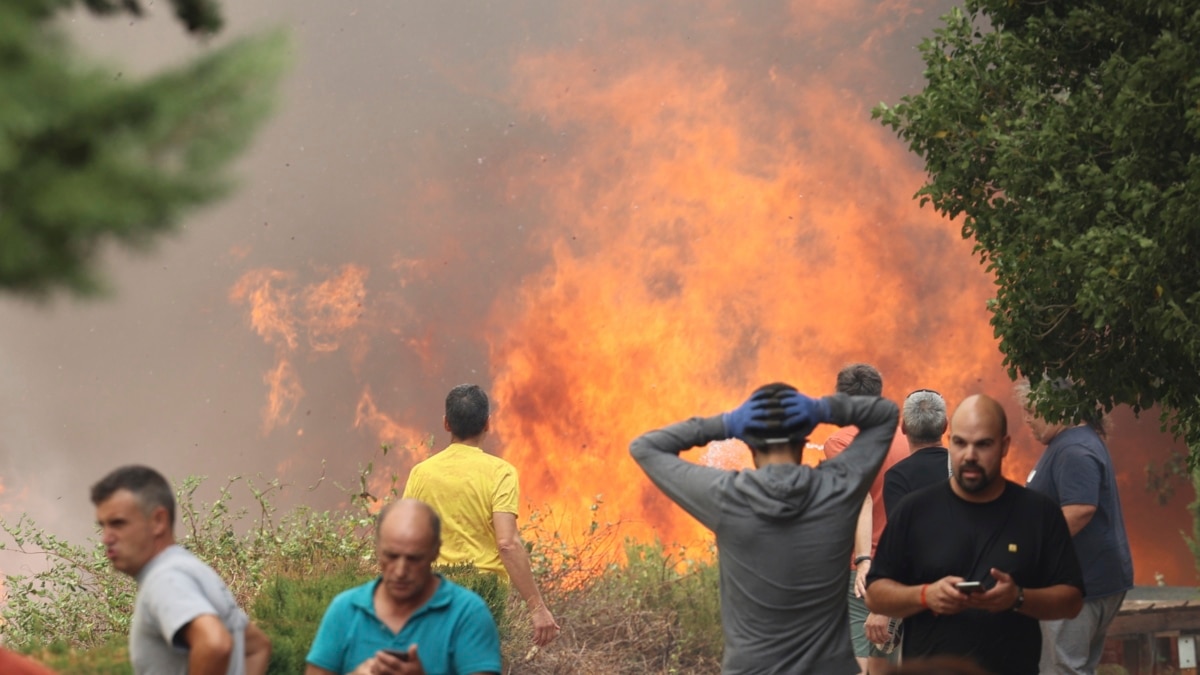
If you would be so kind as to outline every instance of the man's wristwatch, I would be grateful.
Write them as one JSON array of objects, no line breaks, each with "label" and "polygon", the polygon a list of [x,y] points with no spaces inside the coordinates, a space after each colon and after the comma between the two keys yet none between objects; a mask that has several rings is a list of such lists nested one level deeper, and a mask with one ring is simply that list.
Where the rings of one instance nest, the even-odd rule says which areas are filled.
[{"label": "man's wristwatch", "polygon": [[863,562],[872,560],[872,557],[869,555],[860,555],[855,557],[853,561],[854,566],[858,566]]},{"label": "man's wristwatch", "polygon": [[1025,600],[1023,587],[1017,585],[1017,596],[1015,601],[1011,608],[1012,611],[1018,611],[1022,606]]}]

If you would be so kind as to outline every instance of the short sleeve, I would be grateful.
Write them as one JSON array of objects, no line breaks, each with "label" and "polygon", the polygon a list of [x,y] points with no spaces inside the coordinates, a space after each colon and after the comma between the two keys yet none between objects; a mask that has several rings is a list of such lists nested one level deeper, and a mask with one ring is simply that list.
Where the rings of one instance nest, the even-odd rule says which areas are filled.
[{"label": "short sleeve", "polygon": [[1061,509],[1054,505],[1052,500],[1045,498],[1046,506],[1043,517],[1047,523],[1044,538],[1046,556],[1038,567],[1046,573],[1038,587],[1047,587],[1064,584],[1076,587],[1085,593],[1082,571],[1066,521]]},{"label": "short sleeve", "polygon": [[501,673],[500,639],[495,623],[487,606],[481,599],[472,594],[463,600],[471,605],[462,613],[454,634],[453,661],[453,673]]},{"label": "short sleeve", "polygon": [[510,465],[505,464],[500,472],[494,488],[492,499],[492,512],[519,514],[519,484],[516,469]]},{"label": "short sleeve", "polygon": [[322,619],[311,647],[306,658],[306,662],[320,668],[336,673],[342,673],[348,644],[343,638],[347,633],[346,617],[349,601],[347,596],[343,594],[338,596],[331,602]]},{"label": "short sleeve", "polygon": [[177,569],[165,569],[155,573],[147,580],[146,587],[141,591],[148,600],[147,606],[153,624],[167,643],[183,646],[182,638],[179,634],[181,630],[198,617],[205,615],[221,616],[219,612],[208,599],[197,581],[183,570]]},{"label": "short sleeve", "polygon": [[1098,459],[1082,445],[1072,445],[1062,449],[1057,459],[1054,474],[1054,478],[1060,505],[1084,505],[1097,506],[1099,502],[1104,469]]},{"label": "short sleeve", "polygon": [[857,434],[858,430],[856,427],[842,427],[828,438],[823,445],[823,449],[826,459],[832,459],[846,449]]},{"label": "short sleeve", "polygon": [[872,563],[869,569],[867,581],[867,585],[880,578],[887,578],[906,585],[911,583],[911,571],[907,565],[911,558],[908,554],[908,544],[906,540],[911,511],[911,500],[900,499],[893,507],[878,543]]}]

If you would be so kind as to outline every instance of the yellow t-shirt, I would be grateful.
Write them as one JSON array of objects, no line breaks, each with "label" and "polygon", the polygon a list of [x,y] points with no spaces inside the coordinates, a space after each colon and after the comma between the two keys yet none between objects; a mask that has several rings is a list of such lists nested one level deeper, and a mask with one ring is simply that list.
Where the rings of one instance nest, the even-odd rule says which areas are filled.
[{"label": "yellow t-shirt", "polygon": [[499,555],[492,515],[496,512],[518,514],[519,488],[516,468],[502,459],[488,454],[476,447],[455,443],[413,467],[408,477],[403,497],[423,500],[440,515],[442,526],[442,543],[438,564],[473,562],[478,569],[494,572],[506,581],[508,576]]}]

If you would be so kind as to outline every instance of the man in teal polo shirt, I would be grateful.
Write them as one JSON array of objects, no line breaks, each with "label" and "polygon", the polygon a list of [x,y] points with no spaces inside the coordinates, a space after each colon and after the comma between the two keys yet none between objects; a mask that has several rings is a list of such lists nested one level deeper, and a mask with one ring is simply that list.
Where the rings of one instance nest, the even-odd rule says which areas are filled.
[{"label": "man in teal polo shirt", "polygon": [[499,634],[488,607],[478,595],[431,571],[440,549],[440,520],[434,510],[420,500],[404,499],[386,505],[376,519],[377,556],[382,570],[380,578],[340,593],[327,609],[307,658],[306,675],[400,675],[419,672],[429,675],[465,675],[501,672]]}]

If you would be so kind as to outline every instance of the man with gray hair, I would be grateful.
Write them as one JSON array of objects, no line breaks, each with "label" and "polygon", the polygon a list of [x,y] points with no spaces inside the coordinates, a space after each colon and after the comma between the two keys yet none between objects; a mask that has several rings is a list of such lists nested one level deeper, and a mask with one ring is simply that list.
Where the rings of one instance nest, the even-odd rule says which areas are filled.
[{"label": "man with gray hair", "polygon": [[949,457],[947,448],[941,444],[948,425],[946,402],[938,392],[927,389],[920,389],[910,393],[903,403],[901,429],[909,444],[910,456],[902,460],[889,469],[884,476],[883,496],[885,511],[890,516],[899,502],[904,496],[924,487],[945,481],[949,476]]},{"label": "man with gray hair", "polygon": [[238,605],[224,582],[213,569],[174,541],[175,501],[171,486],[161,474],[146,466],[127,466],[116,469],[92,487],[91,496],[107,557],[116,570],[136,579],[138,590],[130,626],[129,651],[134,674],[172,675],[223,673],[230,675],[261,675],[267,671],[270,654],[270,641]]},{"label": "man with gray hair", "polygon": [[[902,406],[901,431],[908,441],[910,456],[898,462],[885,472],[882,493],[885,511],[890,518],[903,497],[924,487],[946,481],[949,476],[949,457],[947,449],[941,443],[948,425],[946,402],[940,394],[930,389],[918,389],[907,396]],[[899,622],[870,612],[865,623],[865,635],[875,645],[886,645],[892,648],[898,643]]]},{"label": "man with gray hair", "polygon": [[[1028,382],[1023,380],[1016,384],[1016,394],[1025,411],[1025,420],[1036,439],[1047,447],[1025,482],[1027,488],[1043,493],[1060,505],[1081,563],[1086,591],[1082,610],[1076,618],[1041,622],[1042,639],[1041,673],[1064,675],[1094,674],[1102,656],[1107,628],[1119,610],[1127,591],[1133,584],[1132,558],[1124,524],[1115,470],[1104,439],[1107,435],[1107,418],[1098,412],[1084,424],[1051,423],[1039,417],[1035,409]],[[1053,384],[1061,389],[1072,385],[1061,379]]]}]

